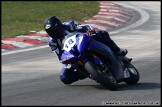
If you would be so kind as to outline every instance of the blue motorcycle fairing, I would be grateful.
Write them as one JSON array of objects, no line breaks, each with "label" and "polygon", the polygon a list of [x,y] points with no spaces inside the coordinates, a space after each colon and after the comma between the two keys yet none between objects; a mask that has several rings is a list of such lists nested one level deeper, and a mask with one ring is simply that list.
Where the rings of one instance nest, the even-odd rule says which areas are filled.
[{"label": "blue motorcycle fairing", "polygon": [[[113,53],[111,49],[107,46],[104,44],[93,39],[90,40],[92,41],[88,42],[90,43],[86,45],[88,46],[85,46],[84,50],[82,52],[87,50],[93,52],[94,52],[94,49],[96,51],[97,50],[101,52],[100,50],[104,50],[103,54],[104,53],[107,52],[112,55]],[[88,56],[90,55],[86,56],[86,57],[83,62],[83,64],[89,60],[91,59],[94,60],[95,63],[97,64],[101,64],[103,63],[99,60],[101,59],[99,59],[96,57],[97,58],[92,58],[92,56]],[[82,55],[81,53],[80,55]]]},{"label": "blue motorcycle fairing", "polygon": [[88,49],[89,43],[92,38],[91,37],[86,35],[87,34],[80,34],[78,35],[77,36],[77,42],[78,40],[77,44],[77,48],[79,53],[81,54],[83,51]]},{"label": "blue motorcycle fairing", "polygon": [[93,50],[94,48],[98,48],[103,49],[112,54],[113,54],[113,52],[109,47],[104,44],[93,39],[92,40],[89,45],[88,48],[89,50]]},{"label": "blue motorcycle fairing", "polygon": [[75,62],[77,57],[70,53],[66,51],[64,51],[61,56],[60,61],[61,63],[68,64],[73,62],[74,63]]},{"label": "blue motorcycle fairing", "polygon": [[80,56],[85,50],[92,50],[94,48],[103,48],[108,51],[108,52],[112,54],[113,52],[109,47],[102,43],[93,39],[89,36],[88,36],[85,34],[81,34],[77,35],[77,36],[76,40],[80,42],[77,42],[76,47],[77,45],[77,49],[79,53]]},{"label": "blue motorcycle fairing", "polygon": [[[76,42],[74,46],[69,49],[71,50],[67,51],[63,50],[65,51],[63,52],[61,57],[60,60],[61,61],[65,63],[75,62],[73,61],[75,60],[79,57],[81,56],[84,51],[88,50],[90,51],[95,49],[96,48],[104,49],[105,50],[111,54],[113,53],[109,47],[104,44],[97,41],[93,39],[89,36],[88,36],[85,34],[79,34],[75,35],[76,40],[74,41]],[[100,64],[98,63],[100,63],[99,59],[95,58],[97,59],[94,59],[96,63]],[[88,60],[90,57],[88,58],[87,56],[88,59],[85,59],[85,60],[83,63],[87,61],[86,60]],[[74,39],[73,37],[72,39]]]},{"label": "blue motorcycle fairing", "polygon": [[[68,45],[66,48],[66,44],[65,45],[64,49],[65,49],[63,53],[62,54],[61,59],[60,57],[60,62],[68,64],[69,63],[70,63],[74,62],[79,55],[81,55],[82,52],[88,48],[86,48],[88,45],[88,43],[91,39],[91,37],[88,37],[86,34],[82,33],[83,34],[79,33],[78,34],[74,33],[72,34],[72,32],[70,36],[68,35],[63,42],[64,43],[65,43],[69,44]],[[73,44],[73,47],[68,47],[68,46],[72,45],[70,44]],[[69,42],[64,42],[67,40]],[[75,36],[75,38],[73,37],[71,36]],[[74,41],[75,45],[73,43]],[[70,38],[72,39],[67,39]],[[66,50],[67,49],[67,52]]]}]

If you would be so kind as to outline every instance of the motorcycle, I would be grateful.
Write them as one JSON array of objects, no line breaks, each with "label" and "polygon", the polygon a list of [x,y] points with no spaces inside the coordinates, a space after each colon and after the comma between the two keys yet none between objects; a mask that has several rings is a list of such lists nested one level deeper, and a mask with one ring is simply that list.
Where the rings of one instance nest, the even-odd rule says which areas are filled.
[{"label": "motorcycle", "polygon": [[63,41],[63,52],[61,56],[60,62],[69,66],[69,67],[73,67],[79,72],[93,80],[94,80],[102,85],[106,88],[112,90],[117,90],[120,82],[125,82],[128,84],[136,84],[139,80],[140,76],[138,71],[135,67],[131,62],[132,58],[128,58],[125,56],[118,56],[113,53],[109,47],[102,43],[93,39],[93,38],[85,33],[81,33],[76,32],[66,35]]}]

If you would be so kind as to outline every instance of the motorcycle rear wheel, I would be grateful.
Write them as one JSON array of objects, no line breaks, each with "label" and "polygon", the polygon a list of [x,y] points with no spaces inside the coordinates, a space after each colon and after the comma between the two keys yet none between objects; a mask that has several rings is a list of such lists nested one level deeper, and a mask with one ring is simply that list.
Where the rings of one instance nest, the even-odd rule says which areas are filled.
[{"label": "motorcycle rear wheel", "polygon": [[136,84],[139,80],[140,76],[138,70],[130,63],[127,68],[130,75],[130,77],[129,78],[125,78],[125,82],[128,84]]}]

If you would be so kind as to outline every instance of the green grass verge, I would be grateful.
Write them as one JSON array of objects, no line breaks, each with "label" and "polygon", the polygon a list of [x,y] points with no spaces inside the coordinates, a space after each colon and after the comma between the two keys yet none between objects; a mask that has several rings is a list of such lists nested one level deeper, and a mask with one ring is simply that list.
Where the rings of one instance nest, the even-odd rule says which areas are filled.
[{"label": "green grass verge", "polygon": [[90,18],[91,17],[95,15],[99,12],[99,5],[97,1],[2,1],[1,7],[1,11],[2,19],[1,18],[2,24],[2,28],[1,37],[2,39],[8,37],[14,37],[23,34],[25,34],[30,33],[28,32],[32,30],[37,31],[44,30],[43,28],[43,24],[44,20],[50,16],[54,15],[61,19],[62,22],[69,20],[74,20],[80,22]]}]

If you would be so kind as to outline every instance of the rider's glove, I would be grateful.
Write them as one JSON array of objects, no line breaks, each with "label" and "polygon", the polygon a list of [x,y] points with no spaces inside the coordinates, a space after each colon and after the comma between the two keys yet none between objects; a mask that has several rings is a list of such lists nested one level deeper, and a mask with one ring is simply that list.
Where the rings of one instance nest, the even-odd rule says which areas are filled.
[{"label": "rider's glove", "polygon": [[86,31],[87,33],[88,29],[86,26],[82,25],[78,25],[76,28],[76,31],[85,33]]},{"label": "rider's glove", "polygon": [[58,47],[57,43],[49,43],[49,47],[50,46],[52,51],[56,50]]}]

